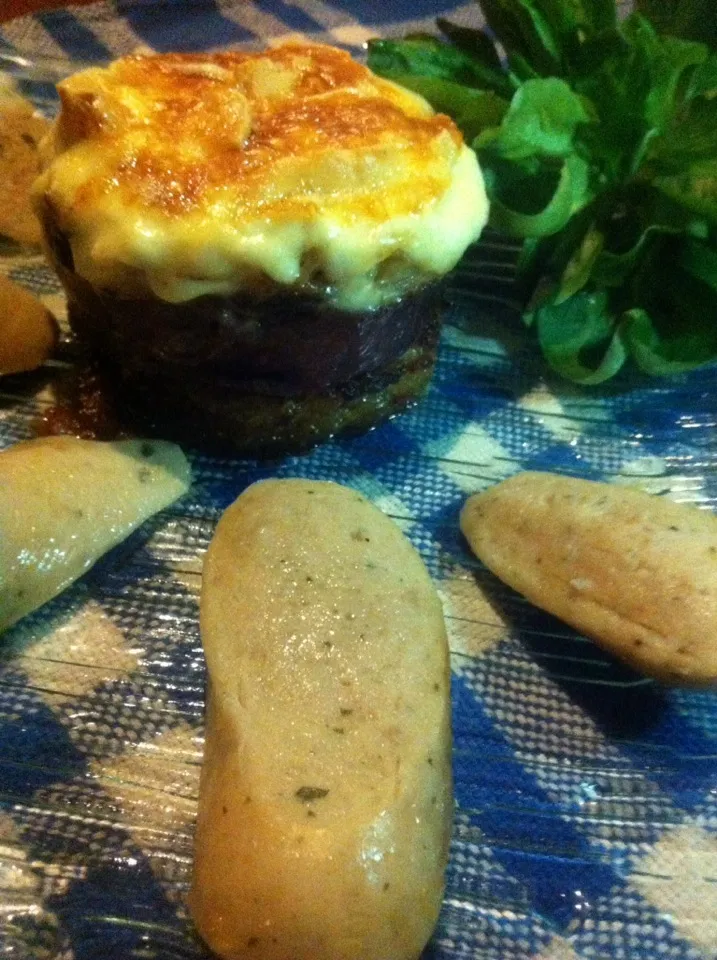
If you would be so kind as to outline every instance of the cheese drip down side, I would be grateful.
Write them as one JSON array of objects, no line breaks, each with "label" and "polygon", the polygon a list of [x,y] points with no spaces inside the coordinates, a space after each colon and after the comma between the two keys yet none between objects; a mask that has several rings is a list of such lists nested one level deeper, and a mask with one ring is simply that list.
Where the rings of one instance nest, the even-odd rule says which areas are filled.
[{"label": "cheese drip down side", "polygon": [[201,935],[220,957],[268,960],[417,960],[434,927],[441,904],[452,813],[450,710],[448,650],[440,603],[422,561],[395,525],[357,492],[328,482],[273,479],[250,487],[222,518],[206,558],[201,603],[201,630],[210,679],[204,764],[202,774],[190,908]]},{"label": "cheese drip down side", "polygon": [[315,295],[347,310],[374,309],[449,272],[486,224],[488,205],[478,162],[450,118],[435,114],[422,98],[370,73],[346,54],[330,47],[291,45],[257,54],[170,55],[127,57],[105,68],[85,71],[60,83],[62,110],[45,152],[45,170],[35,186],[35,198],[41,218],[53,220],[70,244],[75,271],[98,288],[179,303],[206,294],[262,293],[275,286]]},{"label": "cheese drip down side", "polygon": [[165,442],[133,440],[105,443],[62,436],[22,442],[0,453],[0,632],[54,597],[87,571],[102,555],[122,541],[144,521],[180,497],[189,488],[189,466],[179,447]]}]

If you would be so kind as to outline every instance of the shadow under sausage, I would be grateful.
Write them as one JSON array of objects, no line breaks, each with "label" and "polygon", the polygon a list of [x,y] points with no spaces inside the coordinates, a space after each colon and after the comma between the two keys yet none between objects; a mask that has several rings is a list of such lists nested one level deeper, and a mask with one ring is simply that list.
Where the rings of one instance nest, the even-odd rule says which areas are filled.
[{"label": "shadow under sausage", "polygon": [[605,733],[613,737],[632,738],[648,732],[659,720],[665,708],[667,700],[664,689],[656,682],[638,673],[556,618],[531,604],[482,566],[474,572],[479,588],[507,625],[507,634],[520,641],[532,659],[548,678],[568,694]]}]

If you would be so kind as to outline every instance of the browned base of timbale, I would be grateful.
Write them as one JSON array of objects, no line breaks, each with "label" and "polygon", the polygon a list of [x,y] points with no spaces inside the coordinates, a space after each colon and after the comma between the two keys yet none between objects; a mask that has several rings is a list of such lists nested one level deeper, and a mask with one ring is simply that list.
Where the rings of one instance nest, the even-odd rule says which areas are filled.
[{"label": "browned base of timbale", "polygon": [[436,357],[442,285],[437,282],[413,291],[394,303],[363,314],[340,310],[313,296],[267,288],[261,297],[207,295],[182,304],[170,304],[149,294],[132,300],[94,287],[75,272],[70,243],[57,227],[49,206],[42,220],[49,253],[68,295],[70,322],[78,337],[87,344],[118,400],[121,419],[127,411],[139,428],[198,447],[250,455],[273,456],[305,450],[338,433],[363,431],[405,408],[422,394],[430,381]]},{"label": "browned base of timbale", "polygon": [[359,376],[348,382],[319,392],[289,397],[247,392],[247,384],[217,377],[183,379],[168,372],[152,381],[122,378],[120,400],[139,428],[156,435],[210,451],[261,457],[276,457],[289,453],[303,452],[336,435],[361,433],[403,410],[422,395],[429,384],[435,362],[439,325],[435,320],[424,333],[421,343],[410,347],[400,358],[379,374]]},{"label": "browned base of timbale", "polygon": [[274,456],[303,451],[337,434],[362,432],[404,409],[424,393],[432,374],[437,351],[441,292],[437,284],[417,292],[397,304],[372,313],[353,314],[283,294],[254,303],[241,298],[204,297],[183,306],[152,300],[126,300],[98,291],[59,263],[59,272],[69,296],[69,318],[74,331],[90,347],[114,393],[121,418],[138,429],[204,449],[256,456]]}]

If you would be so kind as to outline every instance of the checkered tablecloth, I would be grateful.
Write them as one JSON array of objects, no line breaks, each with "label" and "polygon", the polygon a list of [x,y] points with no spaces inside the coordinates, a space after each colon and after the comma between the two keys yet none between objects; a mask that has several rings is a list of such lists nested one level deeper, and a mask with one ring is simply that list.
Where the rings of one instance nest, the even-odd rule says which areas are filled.
[{"label": "checkered tablecloth", "polygon": [[[488,236],[456,274],[438,367],[429,395],[414,410],[361,438],[329,443],[308,455],[266,463],[211,458],[191,451],[195,480],[191,493],[112,552],[73,588],[3,637],[0,653],[0,957],[75,960],[194,960],[206,956],[188,921],[184,901],[189,879],[203,732],[204,672],[197,617],[202,557],[221,511],[253,480],[271,475],[328,478],[359,488],[396,520],[423,554],[443,600],[452,651],[457,810],[444,910],[429,955],[434,960],[568,960],[602,958],[693,960],[717,956],[717,699],[713,693],[671,691],[644,681],[499,584],[469,553],[458,532],[457,515],[467,495],[526,467],[630,483],[714,510],[717,491],[715,370],[665,382],[625,377],[601,391],[575,389],[550,378],[510,299],[513,250],[500,237]],[[201,49],[263,41],[289,32],[342,45],[357,53],[368,36],[428,28],[437,12],[476,23],[478,7],[425,0],[118,0],[16,20],[0,28],[0,54],[45,57],[43,70],[65,72],[66,60],[99,61],[143,44],[158,49]],[[0,447],[30,434],[32,419],[49,399],[54,369],[0,382]],[[40,259],[15,256],[7,250],[0,267],[63,312],[58,285]],[[36,77],[25,85],[47,106],[52,91]]]}]

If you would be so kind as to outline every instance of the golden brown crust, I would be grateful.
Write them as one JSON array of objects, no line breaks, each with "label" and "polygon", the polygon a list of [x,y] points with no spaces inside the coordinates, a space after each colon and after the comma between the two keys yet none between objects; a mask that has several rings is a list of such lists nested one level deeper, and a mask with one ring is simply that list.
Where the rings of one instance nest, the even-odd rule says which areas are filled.
[{"label": "golden brown crust", "polygon": [[423,98],[375,75],[338,49],[313,45],[293,45],[259,53],[136,55],[72,76],[59,85],[63,108],[43,151],[43,171],[33,190],[37,210],[68,238],[76,271],[99,290],[139,299],[152,294],[169,303],[186,302],[208,294],[261,293],[267,285],[303,290],[307,285],[340,308],[355,311],[375,309],[449,272],[486,224],[488,203],[478,161],[449,117],[436,116]]},{"label": "golden brown crust", "polygon": [[40,169],[38,144],[49,128],[48,122],[34,110],[31,104],[16,95],[8,94],[0,86],[0,233],[24,245],[39,246],[41,239],[40,225],[31,207],[30,196],[31,187]]},{"label": "golden brown crust", "polygon": [[[321,199],[314,191],[369,183],[376,174],[387,183],[391,178],[391,164],[383,165],[388,151],[401,153],[413,171],[413,188],[390,192],[390,197],[367,188],[352,198],[348,211],[383,218],[389,203],[392,216],[415,209],[447,188],[451,166],[436,161],[461,147],[460,133],[448,117],[433,115],[417,98],[378,78],[344,52],[330,47],[289,45],[259,54],[242,53],[141,55],[123,58],[104,70],[88,70],[59,84],[62,108],[55,144],[62,151],[88,140],[102,143],[108,163],[87,178],[74,197],[71,214],[74,220],[106,193],[121,192],[124,203],[152,209],[170,217],[204,209],[214,202],[228,200],[243,215],[259,206],[271,220],[296,217],[298,204],[309,212]],[[308,176],[306,191],[296,188]]]},{"label": "golden brown crust", "polygon": [[717,682],[717,516],[633,489],[548,474],[524,472],[468,499],[461,515],[461,528],[477,556],[505,582],[540,607],[567,622],[640,671],[669,683],[710,684]]},{"label": "golden brown crust", "polygon": [[11,374],[33,370],[40,366],[50,357],[58,339],[58,327],[53,317],[39,301],[27,291],[0,275],[0,375]]}]

